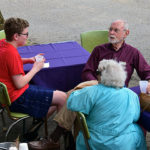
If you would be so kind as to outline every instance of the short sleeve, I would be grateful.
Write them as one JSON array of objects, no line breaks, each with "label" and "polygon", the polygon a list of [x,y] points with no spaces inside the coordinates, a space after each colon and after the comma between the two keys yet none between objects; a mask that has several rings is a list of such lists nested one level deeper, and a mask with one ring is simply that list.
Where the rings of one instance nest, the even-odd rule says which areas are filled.
[{"label": "short sleeve", "polygon": [[87,115],[88,115],[93,106],[94,103],[89,91],[90,89],[90,87],[85,87],[87,88],[83,88],[83,89],[72,92],[70,96],[67,101],[67,108],[73,111],[79,111]]}]

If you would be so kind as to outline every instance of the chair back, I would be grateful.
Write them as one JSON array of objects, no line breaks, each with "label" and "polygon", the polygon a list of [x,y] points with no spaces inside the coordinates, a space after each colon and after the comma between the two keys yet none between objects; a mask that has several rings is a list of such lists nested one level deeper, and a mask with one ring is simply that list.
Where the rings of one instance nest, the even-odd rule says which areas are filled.
[{"label": "chair back", "polygon": [[3,39],[5,39],[6,35],[5,37],[5,33],[4,30],[1,30],[0,33],[0,40]]},{"label": "chair back", "polygon": [[8,93],[6,85],[4,83],[0,82],[0,104],[1,102],[2,106],[3,104],[6,109],[8,113],[8,115],[11,119],[12,118],[11,115],[11,111],[10,113],[9,107],[11,104],[11,103]]},{"label": "chair back", "polygon": [[97,46],[108,42],[108,31],[104,30],[106,31],[102,30],[93,30],[95,31],[90,31],[84,32],[80,34],[81,43],[82,47],[91,53],[94,48],[95,47]]},{"label": "chair back", "polygon": [[6,85],[4,83],[0,82],[0,103],[3,105],[10,106],[11,104],[11,103],[8,93]]},{"label": "chair back", "polygon": [[4,83],[0,82],[0,102],[6,109],[8,113],[8,115],[12,120],[16,120],[20,118],[22,118],[28,116],[28,114],[21,113],[15,112],[11,112],[9,108],[9,107],[11,104],[11,103],[8,93],[6,85]]},{"label": "chair back", "polygon": [[90,134],[88,130],[88,128],[84,114],[80,112],[77,112],[77,119],[80,126],[80,128],[83,134],[86,146],[88,150],[90,150],[89,143],[88,144],[88,139],[90,139]]}]

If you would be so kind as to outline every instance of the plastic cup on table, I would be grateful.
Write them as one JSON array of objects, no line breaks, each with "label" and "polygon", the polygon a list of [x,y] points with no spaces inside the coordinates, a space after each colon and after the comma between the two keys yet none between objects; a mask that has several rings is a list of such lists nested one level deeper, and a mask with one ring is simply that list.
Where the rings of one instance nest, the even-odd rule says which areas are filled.
[{"label": "plastic cup on table", "polygon": [[9,147],[9,150],[17,150],[17,147],[13,146]]},{"label": "plastic cup on table", "polygon": [[20,143],[19,146],[19,150],[29,150],[28,147],[27,143]]},{"label": "plastic cup on table", "polygon": [[146,89],[148,85],[148,81],[144,80],[140,81],[139,80],[139,84],[141,92],[142,93],[146,93]]},{"label": "plastic cup on table", "polygon": [[[14,142],[8,142],[10,143],[5,142],[8,143],[6,145],[8,146],[7,149],[10,150],[18,150]],[[9,149],[8,148],[9,146]]]}]

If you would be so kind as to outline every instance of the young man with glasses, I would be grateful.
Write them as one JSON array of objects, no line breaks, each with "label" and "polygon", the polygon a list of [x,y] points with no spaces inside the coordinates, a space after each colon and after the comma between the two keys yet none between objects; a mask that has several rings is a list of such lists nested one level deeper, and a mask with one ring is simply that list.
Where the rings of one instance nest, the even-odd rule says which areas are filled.
[{"label": "young man with glasses", "polygon": [[[96,70],[100,61],[104,59],[113,59],[119,62],[121,62],[125,65],[127,72],[127,78],[125,84],[127,87],[133,73],[134,69],[136,69],[138,75],[141,79],[142,80],[149,80],[150,78],[150,67],[139,50],[138,50],[125,42],[125,38],[129,35],[129,29],[128,25],[125,21],[121,20],[117,20],[113,22],[112,22],[110,27],[109,30],[109,43],[108,43],[95,47],[91,54],[91,55],[86,64],[84,68],[82,73],[82,77],[83,81],[96,80],[97,80]],[[150,90],[148,87],[147,92],[150,92]],[[149,86],[150,88],[150,83]]]},{"label": "young man with glasses", "polygon": [[[0,40],[0,82],[2,82],[7,86],[8,92],[11,102],[10,110],[14,112],[19,112],[28,114],[36,118],[42,118],[46,116],[46,114],[48,118],[54,111],[59,111],[62,107],[64,104],[66,100],[66,95],[64,92],[60,91],[54,91],[50,89],[46,89],[41,87],[30,85],[29,84],[30,81],[36,73],[40,71],[43,67],[45,59],[44,58],[40,61],[35,61],[35,57],[27,58],[21,58],[21,57],[16,49],[20,46],[24,46],[25,45],[28,38],[28,30],[29,24],[26,20],[19,18],[10,18],[5,21],[4,26],[4,30],[6,35],[6,39],[4,39]],[[23,64],[27,64],[25,63],[32,63],[33,65],[32,69],[26,74],[24,72],[23,68]],[[60,146],[56,143],[50,143],[49,147],[55,147],[53,148]]]}]

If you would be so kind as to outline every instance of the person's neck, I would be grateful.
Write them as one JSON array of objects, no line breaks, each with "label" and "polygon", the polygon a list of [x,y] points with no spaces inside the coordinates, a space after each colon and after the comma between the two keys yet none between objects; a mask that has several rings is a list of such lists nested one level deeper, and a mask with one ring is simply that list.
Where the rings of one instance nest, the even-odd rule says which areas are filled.
[{"label": "person's neck", "polygon": [[123,42],[117,43],[112,44],[112,45],[116,52],[117,51],[121,48],[121,47],[124,42],[125,41],[121,41]]},{"label": "person's neck", "polygon": [[12,41],[7,41],[6,39],[6,42],[12,45],[16,48],[18,48],[18,44],[17,46],[16,42]]}]

